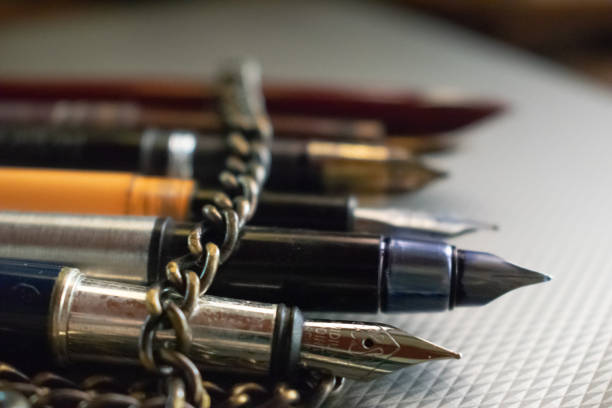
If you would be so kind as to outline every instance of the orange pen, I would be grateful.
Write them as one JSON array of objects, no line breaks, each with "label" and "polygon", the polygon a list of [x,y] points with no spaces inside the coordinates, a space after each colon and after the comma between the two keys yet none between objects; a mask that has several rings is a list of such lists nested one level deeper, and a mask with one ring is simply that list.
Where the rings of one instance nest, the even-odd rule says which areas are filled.
[{"label": "orange pen", "polygon": [[0,190],[2,194],[0,201],[0,210],[35,211],[114,215],[143,215],[170,216],[179,220],[187,220],[190,215],[191,199],[195,189],[195,181],[175,178],[149,177],[130,173],[13,168],[0,168]]},{"label": "orange pen", "polygon": [[[213,203],[218,190],[201,188],[194,180],[137,175],[133,173],[5,167],[0,167],[0,211],[44,212],[111,215],[169,216],[179,221],[201,220],[203,204]],[[331,196],[292,194],[263,191],[259,198],[257,210],[250,224],[261,226],[339,231],[404,234],[411,236],[422,234],[426,236],[451,236],[493,226],[482,223],[460,220],[440,219],[425,213],[406,210],[361,207],[353,196]]]}]

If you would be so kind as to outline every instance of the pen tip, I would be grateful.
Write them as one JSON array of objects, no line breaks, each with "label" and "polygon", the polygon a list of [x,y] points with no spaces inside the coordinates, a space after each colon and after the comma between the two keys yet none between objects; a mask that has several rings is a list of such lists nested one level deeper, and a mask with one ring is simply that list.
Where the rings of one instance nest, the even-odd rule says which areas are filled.
[{"label": "pen tip", "polygon": [[[301,357],[304,364],[313,368],[325,368],[337,375],[359,380],[370,380],[386,374],[400,370],[411,365],[430,362],[435,360],[454,359],[461,359],[461,354],[410,334],[398,328],[383,324],[358,322],[305,321]],[[332,336],[321,336],[321,333],[332,333]]]},{"label": "pen tip", "polygon": [[420,189],[427,185],[431,182],[447,176],[447,172],[429,167],[419,160],[412,158],[394,158],[387,160],[360,160],[347,161],[329,160],[323,166],[323,179],[327,191],[361,193],[401,193]]},{"label": "pen tip", "polygon": [[484,222],[468,220],[461,220],[446,218],[440,218],[439,224],[446,227],[446,231],[445,235],[449,237],[454,237],[469,233],[483,230],[496,231],[499,229],[498,225]]},{"label": "pen tip", "polygon": [[459,250],[458,254],[459,260],[459,283],[456,304],[460,306],[473,305],[483,305],[514,289],[533,284],[549,281],[551,277],[545,274],[530,270],[510,263],[492,254],[480,252]]},{"label": "pen tip", "polygon": [[477,221],[457,219],[450,217],[433,215],[426,212],[399,208],[361,207],[356,207],[353,214],[355,225],[366,231],[401,237],[409,237],[413,238],[424,237],[453,237],[481,230],[495,230],[499,227],[494,224]]},{"label": "pen tip", "polygon": [[396,342],[399,346],[399,349],[394,357],[395,361],[405,364],[415,364],[432,360],[451,359],[461,359],[461,354],[421,338],[409,334],[400,329],[391,326],[387,326],[387,330],[389,334]]}]

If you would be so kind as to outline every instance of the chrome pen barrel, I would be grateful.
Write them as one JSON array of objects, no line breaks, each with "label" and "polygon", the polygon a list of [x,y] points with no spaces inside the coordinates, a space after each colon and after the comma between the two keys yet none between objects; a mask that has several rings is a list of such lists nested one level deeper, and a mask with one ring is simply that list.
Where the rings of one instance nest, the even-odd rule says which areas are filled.
[{"label": "chrome pen barrel", "polygon": [[[138,364],[138,343],[141,327],[148,313],[145,306],[146,287],[100,280],[86,276],[73,269],[67,269],[58,280],[53,298],[50,331],[52,346],[59,360],[63,362],[86,361]],[[193,334],[193,342],[188,355],[197,365],[210,369],[255,374],[267,374],[270,370],[272,346],[278,305],[274,305],[206,296],[199,299],[197,307],[189,321]],[[167,330],[158,332],[158,341],[174,342],[174,334]]]}]

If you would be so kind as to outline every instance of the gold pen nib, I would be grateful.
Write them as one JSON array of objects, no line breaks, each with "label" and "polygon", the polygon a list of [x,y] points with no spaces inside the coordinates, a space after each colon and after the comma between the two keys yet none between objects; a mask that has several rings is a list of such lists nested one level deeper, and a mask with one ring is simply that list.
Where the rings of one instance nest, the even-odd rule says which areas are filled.
[{"label": "gold pen nib", "polygon": [[446,173],[426,166],[423,162],[413,157],[412,153],[400,148],[391,148],[385,145],[378,144],[372,145],[368,144],[348,143],[310,142],[307,147],[309,157],[320,165],[325,190],[337,192],[372,193],[389,193],[413,191],[423,187],[433,180],[443,177]]},{"label": "gold pen nib", "polygon": [[330,160],[323,164],[323,180],[327,191],[362,193],[400,193],[418,190],[435,180],[446,176],[445,172],[427,167],[420,161],[413,159],[408,160],[372,161],[349,162],[341,160]]}]

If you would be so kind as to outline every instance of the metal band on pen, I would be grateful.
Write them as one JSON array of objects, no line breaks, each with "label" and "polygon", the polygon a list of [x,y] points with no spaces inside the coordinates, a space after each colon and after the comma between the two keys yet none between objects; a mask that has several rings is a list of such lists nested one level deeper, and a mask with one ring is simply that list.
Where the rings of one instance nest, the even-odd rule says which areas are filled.
[{"label": "metal band on pen", "polygon": [[[102,362],[138,362],[138,333],[147,313],[145,305],[146,287],[89,278],[75,269],[64,268],[60,276],[52,298],[53,314],[51,318],[51,340],[53,349],[61,362],[87,360],[96,360]],[[198,299],[197,313],[190,319],[194,342],[199,345],[189,355],[197,364],[222,370],[235,370],[264,375],[269,371],[277,309],[276,305],[226,299],[209,296]],[[166,342],[175,341],[171,332],[162,330],[157,333],[160,340]],[[112,351],[108,349],[108,344],[113,344]],[[119,325],[115,317],[122,321]]]},{"label": "metal band on pen", "polygon": [[187,178],[193,178],[193,157],[196,146],[196,137],[194,133],[186,131],[173,131],[168,138],[168,156],[166,174],[168,177]]}]

